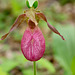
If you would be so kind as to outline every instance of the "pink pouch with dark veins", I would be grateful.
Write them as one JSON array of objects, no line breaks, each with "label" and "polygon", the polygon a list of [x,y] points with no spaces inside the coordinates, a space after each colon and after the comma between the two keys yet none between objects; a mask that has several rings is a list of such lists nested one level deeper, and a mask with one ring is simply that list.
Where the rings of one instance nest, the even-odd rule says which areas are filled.
[{"label": "pink pouch with dark veins", "polygon": [[21,49],[23,54],[28,60],[32,61],[36,61],[40,59],[43,55],[45,51],[45,40],[41,31],[38,27],[36,27],[32,30],[29,28],[28,27],[24,33],[23,37],[21,41]]}]

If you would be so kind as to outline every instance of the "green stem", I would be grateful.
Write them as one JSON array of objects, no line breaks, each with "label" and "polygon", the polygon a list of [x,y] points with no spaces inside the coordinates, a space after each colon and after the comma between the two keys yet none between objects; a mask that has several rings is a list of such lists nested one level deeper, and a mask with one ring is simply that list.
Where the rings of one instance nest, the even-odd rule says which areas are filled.
[{"label": "green stem", "polygon": [[36,75],[36,61],[33,62],[34,68],[34,75]]}]

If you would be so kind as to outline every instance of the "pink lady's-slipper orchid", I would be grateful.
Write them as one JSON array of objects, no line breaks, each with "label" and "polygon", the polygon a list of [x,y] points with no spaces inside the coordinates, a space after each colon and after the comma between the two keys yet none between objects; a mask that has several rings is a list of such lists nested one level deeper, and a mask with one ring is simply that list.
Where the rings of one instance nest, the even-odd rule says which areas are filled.
[{"label": "pink lady's-slipper orchid", "polygon": [[44,14],[39,11],[38,12],[35,8],[38,6],[38,2],[39,1],[35,0],[35,2],[33,2],[30,6],[30,4],[29,0],[26,1],[27,7],[30,8],[23,13],[25,14],[22,14],[17,18],[15,22],[12,26],[8,33],[2,36],[0,40],[4,40],[10,32],[11,32],[20,25],[21,25],[22,22],[26,21],[28,25],[28,26],[23,35],[21,42],[21,48],[22,52],[26,59],[30,60],[31,61],[36,61],[40,59],[43,55],[45,50],[45,40],[41,31],[39,27],[38,26],[39,20],[41,19],[45,21],[50,29],[55,33],[59,35],[63,40],[65,40],[62,35],[58,32],[58,30],[48,23],[48,22]]}]

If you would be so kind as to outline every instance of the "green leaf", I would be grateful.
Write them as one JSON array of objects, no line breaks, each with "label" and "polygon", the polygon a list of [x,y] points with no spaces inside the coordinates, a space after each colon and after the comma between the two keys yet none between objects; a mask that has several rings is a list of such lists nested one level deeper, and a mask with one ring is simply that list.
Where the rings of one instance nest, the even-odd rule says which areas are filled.
[{"label": "green leaf", "polygon": [[1,67],[3,71],[8,72],[17,66],[22,66],[20,64],[24,65],[26,61],[27,61],[23,55],[20,55],[14,54],[14,59],[8,60],[4,60],[4,61],[0,66]]},{"label": "green leaf", "polygon": [[23,75],[33,75],[34,74],[33,70],[29,69],[27,70],[23,70]]},{"label": "green leaf", "polygon": [[18,62],[16,62],[12,60],[6,60],[1,66],[3,70],[3,71],[8,72],[18,65]]},{"label": "green leaf", "polygon": [[7,73],[3,71],[1,67],[0,68],[0,75],[7,75]]},{"label": "green leaf", "polygon": [[53,33],[53,37],[52,35],[53,39],[52,47],[53,46],[54,55],[56,59],[62,67],[64,70],[65,71],[68,73],[65,75],[69,75],[67,74],[72,75],[71,66],[72,59],[74,58],[75,54],[75,27],[71,26],[67,26],[63,27],[64,26],[58,26],[57,28],[62,35],[64,36],[65,40],[64,42],[58,35],[57,35]]},{"label": "green leaf", "polygon": [[75,75],[75,56],[72,61],[71,68],[73,75]]},{"label": "green leaf", "polygon": [[37,8],[38,4],[38,1],[35,1],[33,5],[34,8]]},{"label": "green leaf", "polygon": [[54,73],[55,73],[55,69],[53,65],[51,64],[53,63],[51,63],[47,60],[43,58],[39,60],[38,63],[39,64],[43,67],[47,69],[49,72]]}]

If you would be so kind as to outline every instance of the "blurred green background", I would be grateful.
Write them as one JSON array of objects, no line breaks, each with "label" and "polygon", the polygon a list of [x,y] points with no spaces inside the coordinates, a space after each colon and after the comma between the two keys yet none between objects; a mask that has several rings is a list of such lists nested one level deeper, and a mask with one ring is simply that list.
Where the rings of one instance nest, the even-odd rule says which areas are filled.
[{"label": "blurred green background", "polygon": [[[54,33],[48,28],[46,23],[44,21],[40,20],[39,25],[40,28],[43,33],[44,36],[46,41],[46,50],[42,59],[38,61],[37,62],[37,75],[75,75],[75,4],[75,0],[39,0],[39,4],[38,9],[42,11],[46,16],[48,18],[48,22],[58,29],[61,34],[63,35],[66,40],[64,42],[59,36]],[[26,60],[23,55],[20,48],[21,40],[23,34],[26,28],[26,24],[25,26],[24,24],[20,26],[15,30],[11,33],[10,34],[5,40],[1,41],[0,42],[0,75],[33,75],[33,67],[32,69],[33,63],[31,62]],[[15,20],[20,14],[24,13],[24,9],[25,11],[27,8],[25,2],[25,0],[0,0],[0,37],[4,34],[9,31],[10,27],[11,27]]]}]

